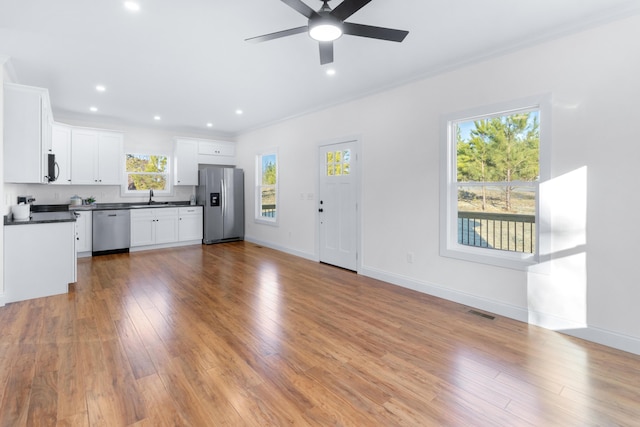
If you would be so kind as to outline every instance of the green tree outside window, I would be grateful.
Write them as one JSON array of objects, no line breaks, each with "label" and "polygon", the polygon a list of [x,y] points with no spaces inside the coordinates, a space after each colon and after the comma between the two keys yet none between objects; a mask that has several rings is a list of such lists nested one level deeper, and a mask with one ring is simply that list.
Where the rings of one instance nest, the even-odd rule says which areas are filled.
[{"label": "green tree outside window", "polygon": [[168,180],[169,176],[168,163],[168,157],[160,155],[132,154],[126,154],[127,187],[129,191],[143,191],[154,190],[163,191],[168,189]]}]

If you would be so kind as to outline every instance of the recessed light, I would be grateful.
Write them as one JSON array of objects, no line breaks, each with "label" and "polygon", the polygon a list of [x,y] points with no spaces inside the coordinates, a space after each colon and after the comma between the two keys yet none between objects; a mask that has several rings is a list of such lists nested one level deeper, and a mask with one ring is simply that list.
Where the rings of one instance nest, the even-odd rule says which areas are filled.
[{"label": "recessed light", "polygon": [[234,112],[238,115],[242,115],[243,114],[243,110],[239,109],[238,109]]},{"label": "recessed light", "polygon": [[100,92],[104,92],[106,91],[106,87],[102,85],[97,85],[96,88],[97,91]]},{"label": "recessed light", "polygon": [[213,123],[210,122],[205,125],[208,127],[213,127]]},{"label": "recessed light", "polygon": [[140,6],[137,2],[131,1],[126,1],[124,2],[124,6],[127,10],[134,11],[138,11],[140,10]]},{"label": "recessed light", "polygon": [[91,112],[97,112],[98,110],[98,108],[94,106],[92,106],[89,108]]},{"label": "recessed light", "polygon": [[326,70],[326,74],[330,76],[334,76],[336,74],[336,70],[332,68],[330,68]]},{"label": "recessed light", "polygon": [[161,117],[157,115],[153,117],[154,120],[159,121],[161,120]]}]

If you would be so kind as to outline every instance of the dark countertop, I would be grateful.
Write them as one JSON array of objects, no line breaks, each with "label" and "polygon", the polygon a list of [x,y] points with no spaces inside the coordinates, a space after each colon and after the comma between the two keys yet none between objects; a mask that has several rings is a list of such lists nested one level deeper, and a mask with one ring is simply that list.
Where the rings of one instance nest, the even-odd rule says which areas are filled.
[{"label": "dark countertop", "polygon": [[28,220],[13,220],[12,215],[4,215],[4,226],[17,225],[25,225],[49,223],[71,222],[75,222],[76,218],[73,212],[65,211],[56,211],[52,212],[31,212],[30,219]]},{"label": "dark countertop", "polygon": [[101,203],[89,205],[69,206],[69,210],[110,210],[135,209],[145,208],[184,207],[191,206],[189,201],[174,201],[170,202],[153,202],[151,205],[143,202],[121,203]]},{"label": "dark countertop", "polygon": [[11,214],[4,216],[4,225],[22,225],[48,223],[63,222],[76,222],[74,211],[79,210],[83,211],[106,210],[119,210],[128,209],[151,208],[185,207],[192,206],[189,201],[174,201],[170,202],[154,202],[150,204],[138,202],[126,203],[101,203],[90,205],[71,206],[69,205],[33,205],[31,209],[30,220],[14,220]]}]

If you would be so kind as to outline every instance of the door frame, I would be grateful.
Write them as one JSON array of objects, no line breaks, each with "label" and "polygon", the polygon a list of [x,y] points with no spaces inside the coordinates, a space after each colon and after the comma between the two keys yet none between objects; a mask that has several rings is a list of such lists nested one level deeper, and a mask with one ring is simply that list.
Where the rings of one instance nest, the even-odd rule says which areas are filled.
[{"label": "door frame", "polygon": [[356,273],[360,274],[362,263],[362,247],[361,243],[362,219],[361,210],[362,202],[362,193],[361,188],[363,169],[362,137],[358,134],[354,134],[341,137],[318,141],[315,148],[316,182],[316,192],[317,196],[315,202],[316,206],[314,211],[316,223],[315,240],[315,248],[316,258],[320,263],[320,218],[318,210],[319,206],[321,188],[320,179],[320,174],[324,172],[319,168],[320,158],[319,154],[321,147],[344,143],[353,143],[356,153],[356,160],[357,164],[355,180],[356,204]]}]

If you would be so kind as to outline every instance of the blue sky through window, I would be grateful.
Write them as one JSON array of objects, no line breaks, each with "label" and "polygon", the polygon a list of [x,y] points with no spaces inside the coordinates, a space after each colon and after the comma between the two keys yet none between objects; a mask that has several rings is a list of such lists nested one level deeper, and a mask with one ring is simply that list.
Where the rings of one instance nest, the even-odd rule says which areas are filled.
[{"label": "blue sky through window", "polygon": [[[471,131],[475,128],[474,121],[470,120],[465,122],[457,122],[457,126],[459,129],[462,140],[467,141],[469,140]],[[529,118],[529,125],[531,125],[534,119],[537,119],[539,124],[539,111],[531,111]]]},{"label": "blue sky through window", "polygon": [[271,155],[266,155],[262,156],[262,167],[263,171],[269,164],[275,164],[276,162],[276,155],[274,154],[269,154]]}]

